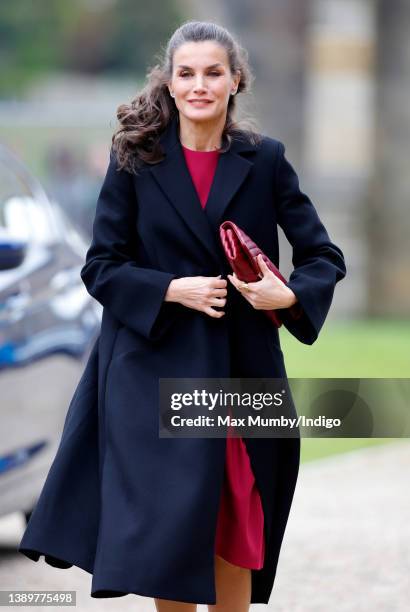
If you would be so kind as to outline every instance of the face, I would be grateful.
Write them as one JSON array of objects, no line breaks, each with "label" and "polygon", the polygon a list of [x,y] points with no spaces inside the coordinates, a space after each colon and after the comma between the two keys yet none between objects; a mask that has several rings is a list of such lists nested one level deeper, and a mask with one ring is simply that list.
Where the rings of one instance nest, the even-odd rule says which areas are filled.
[{"label": "face", "polygon": [[173,61],[173,71],[172,78],[168,85],[169,91],[174,93],[174,99],[179,112],[191,121],[210,121],[226,115],[227,107],[231,91],[236,91],[240,79],[240,75],[233,75],[230,70],[226,50],[220,45],[211,41],[185,43],[175,51]]}]

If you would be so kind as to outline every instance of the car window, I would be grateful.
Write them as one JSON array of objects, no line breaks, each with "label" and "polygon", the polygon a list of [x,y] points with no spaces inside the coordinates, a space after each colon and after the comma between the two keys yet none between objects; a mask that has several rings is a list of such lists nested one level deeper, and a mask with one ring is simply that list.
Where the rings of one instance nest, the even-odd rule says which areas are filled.
[{"label": "car window", "polygon": [[24,177],[19,175],[11,165],[9,166],[5,160],[0,160],[0,225],[1,235],[33,242],[47,243],[56,239],[52,216],[48,208],[40,198],[34,194],[28,180],[24,180]]}]

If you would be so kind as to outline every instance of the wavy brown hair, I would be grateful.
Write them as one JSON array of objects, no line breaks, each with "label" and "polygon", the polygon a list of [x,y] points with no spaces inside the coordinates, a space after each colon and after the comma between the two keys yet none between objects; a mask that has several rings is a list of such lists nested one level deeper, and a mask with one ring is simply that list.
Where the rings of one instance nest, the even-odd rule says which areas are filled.
[{"label": "wavy brown hair", "polygon": [[[142,162],[154,165],[165,157],[158,139],[172,118],[179,115],[174,99],[170,96],[167,84],[172,79],[174,53],[183,43],[190,42],[215,41],[226,49],[231,72],[240,71],[240,79],[237,92],[248,92],[253,78],[249,65],[247,52],[224,27],[211,22],[195,21],[186,21],[171,36],[159,61],[147,74],[148,82],[140,92],[135,95],[130,104],[121,104],[117,109],[117,117],[119,125],[112,137],[112,145],[116,155],[119,169],[124,169],[135,174]],[[228,150],[233,137],[248,138],[256,145],[260,141],[260,134],[253,129],[254,120],[248,117],[239,121],[235,119],[236,97],[231,95],[228,102],[226,121],[222,135],[222,152]]]}]

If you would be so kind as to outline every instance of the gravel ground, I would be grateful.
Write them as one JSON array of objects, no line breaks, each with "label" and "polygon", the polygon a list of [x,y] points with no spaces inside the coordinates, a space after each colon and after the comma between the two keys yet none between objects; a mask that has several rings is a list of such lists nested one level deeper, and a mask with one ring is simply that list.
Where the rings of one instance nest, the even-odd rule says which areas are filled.
[{"label": "gravel ground", "polygon": [[[252,612],[303,612],[387,612],[406,611],[410,609],[410,442],[405,440],[312,462],[301,466],[293,504],[283,544],[275,583],[269,605],[253,605]],[[90,597],[91,576],[78,568],[60,570],[47,566],[42,558],[37,564],[25,558],[14,549],[22,534],[23,523],[19,514],[0,520],[0,588],[4,590],[31,589],[69,589],[77,591],[77,610],[84,612],[95,610],[126,612],[154,612],[153,599],[132,595],[116,599],[94,599]],[[50,611],[54,607],[21,608]],[[207,606],[198,606],[198,612],[206,612]]]}]

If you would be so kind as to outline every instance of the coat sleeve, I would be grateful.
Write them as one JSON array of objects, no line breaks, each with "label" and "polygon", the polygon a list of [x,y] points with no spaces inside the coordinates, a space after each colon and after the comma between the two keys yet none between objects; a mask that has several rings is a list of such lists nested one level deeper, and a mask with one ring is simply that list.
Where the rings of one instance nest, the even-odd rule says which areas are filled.
[{"label": "coat sleeve", "polygon": [[285,146],[278,140],[276,170],[276,199],[277,222],[284,232],[293,250],[292,261],[294,268],[286,284],[298,298],[299,318],[293,318],[287,309],[279,309],[285,327],[301,342],[310,345],[316,340],[325,320],[331,305],[336,283],[345,277],[346,271],[344,256],[340,248],[332,242],[309,197],[300,190],[298,176],[285,156]]},{"label": "coat sleeve", "polygon": [[112,313],[121,323],[150,340],[159,340],[172,321],[176,304],[163,301],[171,280],[177,276],[168,272],[138,266],[137,257],[137,249],[138,239],[136,222],[137,200],[132,175],[124,169],[117,170],[116,155],[111,146],[109,166],[98,197],[92,233],[92,241],[86,255],[85,263],[80,272],[82,280],[89,294]]}]

